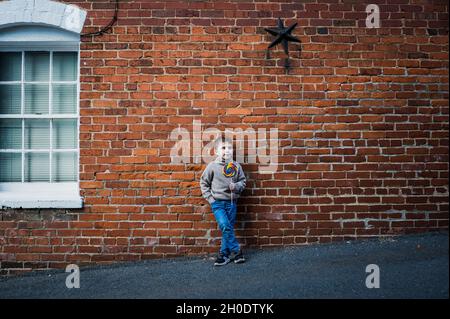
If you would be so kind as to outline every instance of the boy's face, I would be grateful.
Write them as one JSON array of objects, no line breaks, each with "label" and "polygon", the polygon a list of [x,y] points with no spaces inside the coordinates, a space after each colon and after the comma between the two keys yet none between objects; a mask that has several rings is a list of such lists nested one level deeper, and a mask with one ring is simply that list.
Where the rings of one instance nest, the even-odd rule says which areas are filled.
[{"label": "boy's face", "polygon": [[232,159],[233,155],[233,145],[230,143],[220,143],[217,148],[216,151],[217,156],[221,158],[221,159],[230,160]]}]

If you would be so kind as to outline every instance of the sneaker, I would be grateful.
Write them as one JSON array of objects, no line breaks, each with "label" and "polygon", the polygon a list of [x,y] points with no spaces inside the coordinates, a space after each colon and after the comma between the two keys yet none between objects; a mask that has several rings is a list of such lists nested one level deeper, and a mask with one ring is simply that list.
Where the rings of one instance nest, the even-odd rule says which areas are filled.
[{"label": "sneaker", "polygon": [[241,263],[245,262],[245,259],[243,255],[241,250],[238,251],[240,252],[232,252],[230,256],[230,260],[234,261],[234,263]]},{"label": "sneaker", "polygon": [[227,264],[231,261],[229,257],[221,253],[220,253],[216,260],[214,264],[214,266],[222,266]]}]

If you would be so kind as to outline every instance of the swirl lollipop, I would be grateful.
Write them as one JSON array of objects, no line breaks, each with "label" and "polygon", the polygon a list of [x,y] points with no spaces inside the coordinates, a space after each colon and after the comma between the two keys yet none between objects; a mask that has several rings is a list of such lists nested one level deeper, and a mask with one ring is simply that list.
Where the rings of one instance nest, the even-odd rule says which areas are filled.
[{"label": "swirl lollipop", "polygon": [[[229,163],[223,166],[223,168],[222,172],[225,177],[231,178],[230,184],[231,184],[232,178],[237,175],[238,171],[238,167],[236,166],[234,162],[229,162]],[[231,191],[231,205],[233,205],[233,191]]]},{"label": "swirl lollipop", "polygon": [[238,170],[237,166],[233,163],[235,162],[229,162],[229,163],[223,166],[223,171],[222,171],[224,176],[227,177],[233,177],[237,174]]}]

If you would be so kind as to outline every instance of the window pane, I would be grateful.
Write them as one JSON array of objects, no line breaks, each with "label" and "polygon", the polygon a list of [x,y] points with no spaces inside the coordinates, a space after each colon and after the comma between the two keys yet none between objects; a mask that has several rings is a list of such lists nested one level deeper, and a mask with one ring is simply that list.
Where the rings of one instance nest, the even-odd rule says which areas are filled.
[{"label": "window pane", "polygon": [[0,114],[21,114],[21,89],[20,85],[9,85],[3,84],[5,85],[0,85]]},{"label": "window pane", "polygon": [[52,110],[53,114],[76,114],[76,107],[77,89],[76,85],[54,84],[52,88],[53,90],[53,103],[52,101],[53,108]]},{"label": "window pane", "polygon": [[24,182],[49,182],[50,177],[49,176],[49,153],[25,153],[25,175]]},{"label": "window pane", "polygon": [[53,122],[53,148],[58,149],[75,149],[78,147],[77,124],[77,120],[73,119],[54,119]]},{"label": "window pane", "polygon": [[58,152],[53,154],[52,159],[53,160],[52,167],[52,182],[58,182],[77,181],[77,177],[76,173],[78,170],[76,153],[65,153]]},{"label": "window pane", "polygon": [[21,175],[21,166],[22,162],[21,157],[21,153],[0,153],[0,182],[22,182]]},{"label": "window pane", "polygon": [[0,52],[0,81],[21,81],[21,60],[22,52]]},{"label": "window pane", "polygon": [[25,114],[49,114],[49,89],[48,85],[44,84],[25,84]]},{"label": "window pane", "polygon": [[49,52],[25,52],[25,81],[49,81],[49,75],[50,57]]},{"label": "window pane", "polygon": [[0,149],[22,149],[22,120],[18,119],[0,119]]},{"label": "window pane", "polygon": [[53,52],[53,66],[52,77],[53,81],[76,81],[77,77],[77,52]]},{"label": "window pane", "polygon": [[50,146],[50,124],[49,120],[35,119],[30,120],[28,118],[25,122],[25,149],[48,149]]}]

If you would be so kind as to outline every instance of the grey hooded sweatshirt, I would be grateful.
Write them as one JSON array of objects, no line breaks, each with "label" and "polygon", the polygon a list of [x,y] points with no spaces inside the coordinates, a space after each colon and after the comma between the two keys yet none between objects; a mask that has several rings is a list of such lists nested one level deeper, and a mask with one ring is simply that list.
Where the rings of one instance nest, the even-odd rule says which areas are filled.
[{"label": "grey hooded sweatshirt", "polygon": [[217,157],[216,159],[208,164],[201,176],[200,181],[202,195],[211,205],[216,199],[227,200],[231,200],[231,191],[229,187],[231,181],[237,185],[233,192],[233,199],[237,199],[245,188],[246,186],[246,178],[240,164],[234,161],[238,169],[238,173],[233,177],[225,177],[222,172],[223,168],[229,161]]}]

